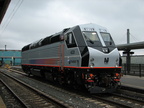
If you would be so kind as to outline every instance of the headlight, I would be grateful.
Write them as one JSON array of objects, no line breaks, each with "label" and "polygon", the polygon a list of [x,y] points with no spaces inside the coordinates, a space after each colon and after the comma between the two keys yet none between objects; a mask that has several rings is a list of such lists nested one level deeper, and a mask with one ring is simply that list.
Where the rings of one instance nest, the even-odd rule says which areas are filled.
[{"label": "headlight", "polygon": [[93,68],[94,67],[94,63],[91,63],[90,67]]},{"label": "headlight", "polygon": [[120,66],[119,65],[119,59],[117,57],[116,62],[116,67]]}]

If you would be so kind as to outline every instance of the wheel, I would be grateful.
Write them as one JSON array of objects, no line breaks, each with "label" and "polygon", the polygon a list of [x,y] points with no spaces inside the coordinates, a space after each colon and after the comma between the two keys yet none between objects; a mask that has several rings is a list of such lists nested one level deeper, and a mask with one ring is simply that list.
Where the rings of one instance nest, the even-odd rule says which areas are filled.
[{"label": "wheel", "polygon": [[26,73],[29,78],[31,75],[31,73],[29,69]]}]

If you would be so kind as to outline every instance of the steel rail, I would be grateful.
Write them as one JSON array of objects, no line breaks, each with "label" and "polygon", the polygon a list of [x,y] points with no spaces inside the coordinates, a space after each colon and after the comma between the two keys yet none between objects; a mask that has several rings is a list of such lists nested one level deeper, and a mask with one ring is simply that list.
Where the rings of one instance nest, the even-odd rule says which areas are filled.
[{"label": "steel rail", "polygon": [[33,91],[37,92],[38,94],[45,98],[46,98],[59,106],[63,108],[71,108],[73,107],[69,105],[64,103],[64,102],[57,99],[49,95],[48,95],[45,93],[35,88],[34,88],[27,84],[21,81],[20,80],[13,77],[7,74],[3,73],[4,74],[14,80],[23,85],[27,87]]},{"label": "steel rail", "polygon": [[6,87],[14,96],[14,98],[15,96],[17,100],[18,99],[22,105],[26,108],[29,108],[29,106],[22,100],[21,99],[9,86],[1,79],[0,80],[2,83],[2,85],[3,83],[5,87],[6,85]]}]

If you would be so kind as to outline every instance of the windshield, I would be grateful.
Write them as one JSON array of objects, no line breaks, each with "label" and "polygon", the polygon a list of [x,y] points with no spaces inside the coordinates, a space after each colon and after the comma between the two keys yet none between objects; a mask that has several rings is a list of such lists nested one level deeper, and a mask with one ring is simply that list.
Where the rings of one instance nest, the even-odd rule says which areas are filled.
[{"label": "windshield", "polygon": [[115,45],[109,33],[106,33],[102,32],[100,33],[107,47],[108,46],[115,46]]},{"label": "windshield", "polygon": [[84,31],[83,34],[86,41],[89,47],[90,46],[101,46],[101,43],[98,36],[96,32],[92,31],[87,32],[89,31]]},{"label": "windshield", "polygon": [[99,39],[96,32],[83,32],[84,36],[87,42],[88,41],[94,41],[92,42],[96,41],[99,41]]}]

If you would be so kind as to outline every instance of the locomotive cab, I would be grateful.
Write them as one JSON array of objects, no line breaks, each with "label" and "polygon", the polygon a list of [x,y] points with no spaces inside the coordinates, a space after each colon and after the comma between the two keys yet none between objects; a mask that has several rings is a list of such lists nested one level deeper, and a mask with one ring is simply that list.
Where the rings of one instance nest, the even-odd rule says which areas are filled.
[{"label": "locomotive cab", "polygon": [[92,93],[98,93],[113,92],[117,88],[120,83],[121,62],[121,57],[110,34],[107,30],[106,28],[93,24],[86,24],[82,25],[76,26],[68,30],[65,34],[65,41],[66,45],[65,56],[65,65],[69,68],[69,72],[71,71],[75,72],[74,75],[75,73],[77,77],[75,77],[76,83],[80,85],[82,84]]},{"label": "locomotive cab", "polygon": [[100,28],[102,27],[97,28],[97,27],[93,25],[93,27],[81,27],[82,33],[85,41],[88,48],[89,56],[88,67],[90,67],[89,72],[88,72],[85,74],[86,86],[89,90],[91,93],[108,92],[112,92],[117,88],[120,83],[120,79],[121,75],[120,76],[121,68],[121,58],[119,53],[110,34],[107,30],[106,28]]}]

